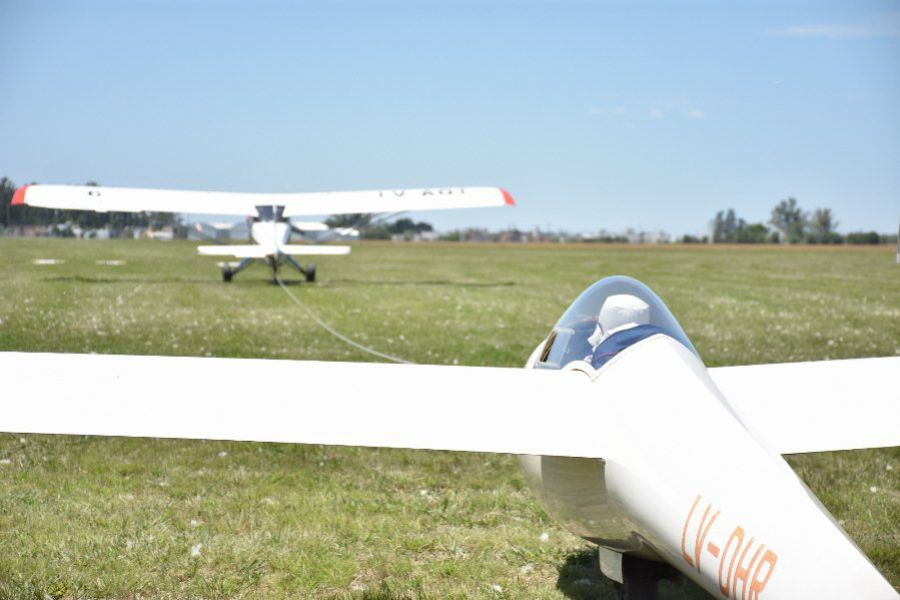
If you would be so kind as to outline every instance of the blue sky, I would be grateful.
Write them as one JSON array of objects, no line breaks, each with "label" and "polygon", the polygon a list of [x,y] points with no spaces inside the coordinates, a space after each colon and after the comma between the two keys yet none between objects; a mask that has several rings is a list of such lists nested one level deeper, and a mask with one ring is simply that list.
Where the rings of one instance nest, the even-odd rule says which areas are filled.
[{"label": "blue sky", "polygon": [[302,191],[498,184],[512,191],[518,208],[418,214],[443,229],[469,225],[567,228],[575,231],[662,228],[672,233],[702,232],[717,209],[732,207],[747,220],[765,220],[777,200],[794,195],[804,208],[832,207],[843,231],[866,229],[895,232],[900,214],[900,0],[865,2],[610,2],[606,3],[452,2],[57,2],[0,0],[0,126],[0,172],[19,182],[80,183],[92,178],[108,185],[244,191]]}]

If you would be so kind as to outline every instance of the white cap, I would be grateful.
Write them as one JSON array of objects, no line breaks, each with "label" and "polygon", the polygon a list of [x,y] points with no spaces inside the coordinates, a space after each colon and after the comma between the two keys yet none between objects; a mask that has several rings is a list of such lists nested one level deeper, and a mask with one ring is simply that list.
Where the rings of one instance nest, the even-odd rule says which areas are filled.
[{"label": "white cap", "polygon": [[649,305],[638,297],[627,294],[618,294],[607,297],[599,311],[598,322],[606,336],[616,331],[650,323]]}]

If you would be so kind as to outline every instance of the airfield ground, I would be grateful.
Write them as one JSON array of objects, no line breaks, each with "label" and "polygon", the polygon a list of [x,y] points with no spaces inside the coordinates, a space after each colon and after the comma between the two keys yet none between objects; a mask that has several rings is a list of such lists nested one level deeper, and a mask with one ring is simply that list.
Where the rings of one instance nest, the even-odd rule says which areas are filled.
[{"label": "airfield ground", "polygon": [[[0,597],[185,598],[349,597],[374,599],[415,597],[612,598],[611,587],[597,575],[593,550],[553,522],[532,499],[512,456],[261,444],[0,434]],[[293,292],[339,330],[377,348],[421,363],[520,366],[569,303],[591,282],[608,274],[629,274],[647,283],[666,301],[709,366],[900,354],[900,271],[891,248],[757,248],[359,244],[350,257],[319,259],[319,283],[290,286]],[[367,361],[367,357],[328,336],[291,303],[262,269],[248,269],[227,286],[210,259],[197,256],[191,243],[0,239],[0,350],[255,357]],[[895,587],[900,585],[900,448],[832,453],[788,458],[797,471]],[[271,393],[304,396],[303,380],[261,382]],[[664,598],[704,598],[692,584],[665,585]],[[147,381],[163,395],[180,394],[165,381]],[[365,382],[334,382],[353,386],[365,395]],[[64,263],[35,264],[41,258]]]}]

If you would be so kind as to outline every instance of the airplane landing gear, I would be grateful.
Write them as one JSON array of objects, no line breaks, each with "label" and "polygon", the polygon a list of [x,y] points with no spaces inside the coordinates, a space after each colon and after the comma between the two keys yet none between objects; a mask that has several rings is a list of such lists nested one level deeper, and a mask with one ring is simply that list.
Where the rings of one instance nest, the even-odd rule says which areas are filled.
[{"label": "airplane landing gear", "polygon": [[316,263],[309,263],[305,268],[290,255],[284,256],[285,261],[293,267],[297,271],[305,277],[305,281],[312,284],[315,280],[316,274]]},{"label": "airplane landing gear", "polygon": [[622,559],[622,583],[613,582],[617,600],[658,600],[658,587],[660,581],[677,579],[678,573],[670,565],[626,555]]},{"label": "airplane landing gear", "polygon": [[223,282],[231,282],[236,274],[245,268],[254,260],[250,258],[245,258],[238,262],[226,262],[218,263],[218,265],[221,269]]}]

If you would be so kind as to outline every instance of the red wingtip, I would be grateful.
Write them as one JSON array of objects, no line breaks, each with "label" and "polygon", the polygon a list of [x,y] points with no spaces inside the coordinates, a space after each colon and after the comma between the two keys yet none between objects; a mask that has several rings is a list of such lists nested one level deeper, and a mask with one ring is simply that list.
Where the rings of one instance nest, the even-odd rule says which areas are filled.
[{"label": "red wingtip", "polygon": [[515,201],[509,192],[502,188],[499,188],[502,194],[506,205],[511,206],[515,206],[516,202]]},{"label": "red wingtip", "polygon": [[25,195],[27,187],[29,187],[29,183],[18,188],[14,194],[10,205],[25,205]]}]

